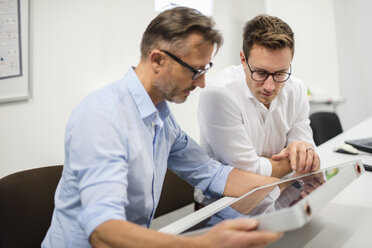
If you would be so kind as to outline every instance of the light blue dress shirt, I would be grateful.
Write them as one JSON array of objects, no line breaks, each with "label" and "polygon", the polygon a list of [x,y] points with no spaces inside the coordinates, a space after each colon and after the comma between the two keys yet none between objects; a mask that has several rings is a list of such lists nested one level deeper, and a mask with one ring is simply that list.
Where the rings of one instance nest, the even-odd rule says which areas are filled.
[{"label": "light blue dress shirt", "polygon": [[182,131],[170,111],[166,102],[164,101],[155,106],[131,67],[122,79],[92,93],[80,104],[74,109],[66,127],[65,146],[65,162],[62,177],[58,185],[55,196],[55,207],[51,225],[41,247],[91,247],[88,241],[91,233],[103,222],[114,219],[126,220],[147,227],[153,218],[159,199],[167,167],[193,186],[202,189],[210,197],[218,197],[223,193],[227,177],[233,167],[223,165],[209,158],[202,150],[199,145]]}]

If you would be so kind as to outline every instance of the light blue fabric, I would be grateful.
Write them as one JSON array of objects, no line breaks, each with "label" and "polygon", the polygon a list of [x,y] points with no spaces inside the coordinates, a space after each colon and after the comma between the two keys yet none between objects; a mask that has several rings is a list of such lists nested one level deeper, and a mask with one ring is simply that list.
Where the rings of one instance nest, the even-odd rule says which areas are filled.
[{"label": "light blue fabric", "polygon": [[232,168],[210,159],[202,150],[199,145],[182,131],[170,111],[166,102],[164,101],[155,106],[131,67],[122,79],[91,94],[79,105],[74,109],[66,127],[65,146],[65,161],[63,173],[55,194],[55,209],[53,214],[52,223],[41,247],[90,247],[88,240],[90,235],[99,225],[108,220],[115,219],[126,220],[147,227],[149,226],[158,203],[167,166],[178,175],[195,187],[202,189],[210,197],[218,197],[223,193],[227,177]]}]

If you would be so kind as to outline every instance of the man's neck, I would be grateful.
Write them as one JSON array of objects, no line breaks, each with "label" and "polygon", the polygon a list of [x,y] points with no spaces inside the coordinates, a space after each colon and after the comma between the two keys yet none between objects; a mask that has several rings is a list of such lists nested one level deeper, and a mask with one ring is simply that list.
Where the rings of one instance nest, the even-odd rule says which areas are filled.
[{"label": "man's neck", "polygon": [[145,63],[140,62],[137,67],[135,67],[134,71],[139,79],[141,83],[150,97],[155,106],[162,100],[156,93],[157,92],[155,88],[154,90],[153,83],[154,77],[150,72],[149,74],[150,70],[148,67]]}]

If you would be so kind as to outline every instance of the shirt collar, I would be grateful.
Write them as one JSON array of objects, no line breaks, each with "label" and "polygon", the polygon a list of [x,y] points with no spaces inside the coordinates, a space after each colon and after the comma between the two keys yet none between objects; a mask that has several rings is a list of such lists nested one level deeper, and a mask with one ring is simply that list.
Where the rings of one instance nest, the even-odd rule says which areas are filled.
[{"label": "shirt collar", "polygon": [[244,70],[243,65],[240,65],[241,77],[240,75],[241,79],[240,81],[242,85],[241,89],[242,88],[243,90],[245,95],[249,97],[247,98],[251,98],[255,99],[255,98],[251,92],[246,82],[246,76]]},{"label": "shirt collar", "polygon": [[144,119],[159,112],[160,117],[163,121],[170,115],[170,110],[165,100],[161,102],[156,106],[154,105],[150,97],[140,81],[138,77],[134,71],[134,67],[130,67],[126,73],[123,79],[136,105],[142,119]]},{"label": "shirt collar", "polygon": [[164,100],[160,102],[156,105],[157,110],[158,109],[160,117],[163,121],[170,115],[170,110],[168,105],[166,101]]}]

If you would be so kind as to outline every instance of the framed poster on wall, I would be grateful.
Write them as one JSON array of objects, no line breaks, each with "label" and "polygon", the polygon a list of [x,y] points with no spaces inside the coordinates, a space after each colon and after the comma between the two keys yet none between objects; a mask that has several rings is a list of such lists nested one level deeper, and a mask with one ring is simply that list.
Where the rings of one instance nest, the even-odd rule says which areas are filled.
[{"label": "framed poster on wall", "polygon": [[28,100],[31,96],[31,86],[29,78],[29,0],[8,0],[6,1],[0,1],[0,103],[5,102]]}]

